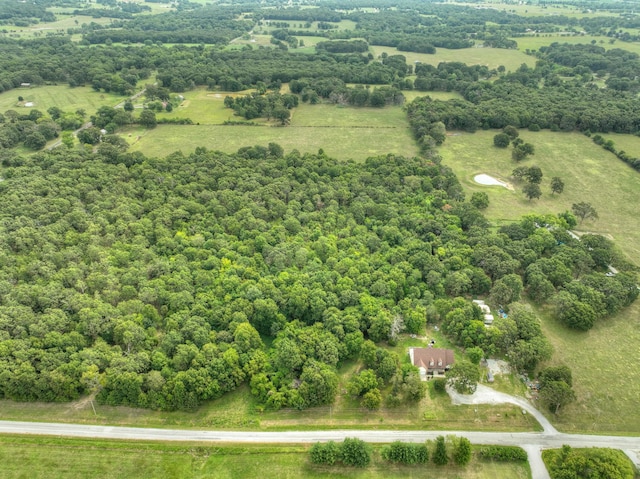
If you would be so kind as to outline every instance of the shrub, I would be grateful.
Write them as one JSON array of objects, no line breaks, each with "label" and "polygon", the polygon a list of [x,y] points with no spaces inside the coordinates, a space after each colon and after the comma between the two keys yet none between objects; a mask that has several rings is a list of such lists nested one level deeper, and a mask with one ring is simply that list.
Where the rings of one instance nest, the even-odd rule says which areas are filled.
[{"label": "shrub", "polygon": [[310,450],[310,459],[312,463],[317,464],[333,465],[340,458],[340,446],[333,441],[330,441],[326,443],[315,443]]},{"label": "shrub", "polygon": [[426,444],[419,444],[405,443],[400,441],[396,441],[388,446],[384,447],[381,452],[383,459],[391,462],[409,465],[416,464],[425,464],[428,460],[428,450]]},{"label": "shrub", "polygon": [[433,380],[433,385],[436,392],[442,393],[446,392],[446,379],[444,378],[438,378]]},{"label": "shrub", "polygon": [[479,452],[479,457],[484,460],[491,460],[505,462],[524,462],[528,460],[527,453],[522,448],[515,446],[487,446],[481,448]]},{"label": "shrub", "polygon": [[345,438],[341,446],[340,456],[343,464],[348,466],[361,467],[365,467],[369,464],[371,459],[370,454],[370,446],[362,440],[355,438]]}]

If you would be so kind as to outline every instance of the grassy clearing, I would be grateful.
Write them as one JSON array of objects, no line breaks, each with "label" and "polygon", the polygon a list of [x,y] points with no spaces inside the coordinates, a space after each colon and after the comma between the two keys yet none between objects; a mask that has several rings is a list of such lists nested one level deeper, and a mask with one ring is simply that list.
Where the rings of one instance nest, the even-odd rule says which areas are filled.
[{"label": "grassy clearing", "polygon": [[132,149],[153,156],[162,156],[175,150],[190,151],[199,146],[226,152],[234,152],[243,146],[266,145],[271,142],[279,143],[286,151],[297,149],[301,152],[315,152],[322,148],[330,156],[346,160],[351,159],[361,161],[369,157],[390,153],[414,157],[418,152],[402,108],[398,107],[389,107],[382,109],[340,107],[333,105],[302,105],[293,111],[291,123],[288,127],[266,126],[222,126],[224,120],[243,120],[224,107],[225,93],[196,90],[185,95],[185,102],[170,115],[178,117],[188,117],[200,125],[183,126],[161,125],[152,131],[132,127],[121,134],[132,142]]},{"label": "grassy clearing", "polygon": [[640,413],[638,409],[638,399],[640,395],[640,369],[635,366],[640,363],[640,330],[637,325],[640,314],[640,304],[637,302],[628,309],[614,317],[596,324],[594,328],[586,333],[569,330],[548,314],[542,314],[544,333],[554,345],[554,363],[568,364],[572,369],[574,385],[578,400],[569,406],[553,419],[555,424],[565,432],[590,432],[603,433],[612,431],[617,433],[636,434],[640,433]]},{"label": "grassy clearing", "polygon": [[282,128],[274,127],[230,126],[203,125],[184,126],[162,125],[152,130],[130,129],[121,133],[126,136],[130,133],[135,140],[132,147],[132,151],[141,151],[150,156],[165,156],[170,152],[181,150],[186,153],[199,146],[231,153],[245,146],[261,145],[265,146],[272,141],[278,143],[288,152],[295,149],[301,152],[316,152],[322,148],[328,156],[345,160],[352,159],[360,162],[369,157],[391,153],[406,156],[415,156],[418,151],[414,144],[409,130],[399,129],[362,128],[298,127],[291,126]]},{"label": "grassy clearing", "polygon": [[56,22],[43,22],[26,27],[7,26],[8,35],[12,38],[29,38],[40,37],[50,33],[62,34],[66,35],[68,28],[76,28],[83,24],[88,24],[92,22],[102,25],[107,25],[111,23],[113,19],[105,18],[94,18],[90,16],[78,15],[64,15],[56,14]]},{"label": "grassy clearing", "polygon": [[24,88],[14,89],[0,94],[0,113],[13,108],[20,113],[28,112],[30,108],[26,108],[18,103],[18,97],[22,96],[26,102],[34,102],[33,108],[44,112],[53,105],[67,111],[74,111],[78,109],[84,109],[89,115],[103,105],[112,106],[123,100],[124,97],[112,94],[96,92],[91,87],[78,87],[72,88],[67,85],[54,85],[52,86],[42,86],[31,88]]},{"label": "grassy clearing", "polygon": [[470,6],[475,8],[479,7],[492,8],[499,11],[504,11],[516,14],[520,16],[540,16],[561,15],[573,18],[591,18],[601,16],[613,16],[614,14],[605,11],[599,12],[591,12],[587,11],[586,7],[582,8],[570,5],[549,5],[541,3],[537,4],[528,3],[524,4],[509,3],[499,0],[487,1],[480,4],[474,3],[456,2],[456,4]]},{"label": "grassy clearing", "polygon": [[429,64],[436,66],[442,62],[460,62],[471,65],[485,65],[491,69],[494,69],[501,65],[505,66],[508,72],[517,69],[523,62],[531,67],[535,66],[535,58],[527,55],[521,51],[504,49],[484,48],[451,49],[437,48],[435,54],[425,54],[409,52],[400,52],[396,48],[381,46],[371,46],[370,48],[375,56],[378,57],[384,52],[390,55],[395,55],[400,54],[405,56],[407,60],[407,64],[412,64],[416,61]]},{"label": "grassy clearing", "polygon": [[529,35],[521,37],[511,38],[517,42],[519,51],[525,51],[528,49],[534,51],[543,46],[547,46],[555,42],[573,44],[588,44],[595,40],[597,45],[608,50],[618,48],[640,54],[640,44],[638,43],[615,41],[611,43],[609,38],[605,36],[577,35],[558,34],[541,34],[538,36]]},{"label": "grassy clearing", "polygon": [[[482,172],[507,181],[515,165],[510,157],[510,150],[501,150],[492,146],[492,139],[497,131],[482,131],[474,134],[458,133],[448,137],[441,151],[445,164],[452,168],[468,193],[483,191],[489,193],[490,205],[486,213],[487,217],[498,224],[514,220],[527,213],[555,213],[570,209],[572,203],[588,200],[597,210],[601,218],[595,222],[585,222],[579,229],[611,236],[630,261],[637,265],[640,257],[640,219],[635,212],[640,193],[640,175],[609,153],[592,143],[590,139],[577,133],[561,133],[521,131],[521,138],[535,145],[536,154],[523,164],[540,166],[545,176],[542,183],[543,197],[539,200],[527,201],[520,191],[510,191],[501,187],[487,187],[476,184],[472,177]],[[542,314],[545,333],[555,347],[553,363],[566,364],[572,368],[578,400],[553,420],[565,431],[636,433],[640,432],[640,416],[637,409],[637,399],[640,395],[640,369],[630,366],[640,363],[640,331],[638,327],[640,304],[637,303],[617,316],[599,324],[587,333],[574,332],[560,325],[546,313]],[[561,176],[566,184],[564,194],[554,196],[549,191],[549,179],[554,176]],[[633,143],[637,138],[617,134],[614,140],[622,147],[624,140]]]},{"label": "grassy clearing", "polygon": [[446,101],[452,99],[463,99],[462,95],[456,92],[430,91],[405,90],[402,92],[405,97],[407,103],[412,102],[415,98],[425,96],[430,96],[432,99]]},{"label": "grassy clearing", "polygon": [[374,449],[372,466],[364,469],[313,466],[308,461],[308,445],[212,445],[208,443],[198,443],[172,444],[142,441],[120,441],[0,436],[0,458],[3,463],[2,477],[8,479],[28,477],[34,479],[55,477],[61,479],[88,478],[156,478],[169,479],[173,478],[196,479],[208,477],[225,478],[250,477],[277,478],[323,478],[334,477],[357,478],[399,478],[410,477],[421,478],[500,479],[504,478],[525,479],[530,477],[528,466],[519,464],[501,464],[482,462],[475,459],[465,468],[427,466],[405,467],[387,465],[379,459],[379,446]]},{"label": "grassy clearing", "polygon": [[[480,191],[487,192],[490,198],[490,205],[486,213],[490,219],[499,223],[515,220],[527,213],[557,213],[570,209],[573,203],[587,201],[595,207],[600,217],[598,221],[586,221],[576,229],[611,236],[626,255],[628,260],[640,266],[640,218],[637,214],[636,207],[640,193],[640,174],[594,143],[587,137],[578,133],[562,133],[521,131],[520,137],[535,146],[535,155],[523,162],[524,166],[537,165],[542,169],[544,176],[541,186],[544,195],[538,200],[528,201],[521,192],[520,185],[516,185],[516,192],[500,187],[489,187],[476,184],[473,179],[476,174],[483,173],[508,181],[511,171],[518,165],[512,161],[510,149],[500,149],[493,147],[493,137],[498,131],[492,130],[472,134],[457,132],[448,137],[441,151],[445,164],[451,167],[469,193]],[[565,191],[560,195],[552,195],[549,188],[550,178],[560,176],[565,181]],[[628,137],[628,142],[636,141],[635,137]],[[618,135],[617,139],[622,147],[620,137],[625,135]]]}]

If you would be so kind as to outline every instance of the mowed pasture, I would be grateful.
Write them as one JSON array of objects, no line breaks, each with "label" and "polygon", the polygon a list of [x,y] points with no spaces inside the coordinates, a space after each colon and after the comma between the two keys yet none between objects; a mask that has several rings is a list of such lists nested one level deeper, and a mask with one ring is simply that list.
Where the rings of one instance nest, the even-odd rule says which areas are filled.
[{"label": "mowed pasture", "polygon": [[411,467],[388,465],[380,459],[379,446],[375,447],[372,455],[373,461],[369,467],[362,469],[334,466],[313,466],[308,459],[309,445],[236,445],[201,443],[163,443],[143,441],[117,441],[82,439],[40,438],[17,436],[0,436],[0,458],[3,464],[2,477],[6,479],[28,478],[35,479],[55,477],[60,479],[91,478],[197,479],[211,477],[221,478],[256,477],[280,479],[347,477],[352,478],[401,478],[410,477],[430,479],[443,478],[476,479],[527,479],[530,475],[528,465],[520,464],[481,462],[475,459],[465,468],[453,466],[437,467],[431,464]]},{"label": "mowed pasture", "polygon": [[177,117],[188,117],[200,125],[160,125],[151,131],[134,128],[123,131],[123,136],[131,140],[133,151],[141,151],[150,156],[163,156],[170,152],[180,150],[186,153],[199,146],[231,153],[244,146],[263,145],[273,142],[280,144],[287,152],[296,149],[302,153],[309,152],[315,153],[322,148],[328,156],[340,159],[361,161],[369,157],[390,153],[406,156],[415,156],[418,152],[405,115],[401,107],[387,107],[382,109],[346,107],[326,104],[314,105],[302,104],[293,110],[290,125],[282,127],[273,122],[254,120],[264,126],[222,125],[225,120],[244,121],[241,117],[234,116],[233,111],[223,107],[225,93],[207,93],[199,92],[195,98],[185,95],[185,102],[171,114]]},{"label": "mowed pasture", "polygon": [[[126,99],[118,95],[94,91],[91,87],[76,87],[72,88],[67,85],[49,85],[47,86],[38,86],[31,88],[19,88],[0,93],[0,113],[12,109],[21,114],[27,114],[33,108],[45,113],[49,107],[57,107],[67,112],[73,112],[79,109],[84,109],[89,116],[102,106],[113,106]],[[23,107],[25,102],[33,102],[33,107]],[[19,96],[24,98],[24,103],[18,101]]]},{"label": "mowed pasture", "polygon": [[[572,204],[582,201],[592,203],[599,215],[598,221],[585,221],[576,229],[611,236],[629,262],[638,265],[640,254],[640,219],[636,211],[640,196],[640,174],[581,134],[520,131],[520,138],[535,145],[535,155],[520,164],[540,166],[544,174],[541,199],[529,201],[523,195],[518,183],[514,192],[498,186],[481,186],[472,180],[476,174],[485,173],[510,183],[510,172],[518,165],[512,161],[510,149],[498,149],[493,146],[492,140],[496,130],[471,133],[456,132],[449,136],[441,150],[444,164],[453,169],[468,194],[481,191],[488,193],[491,201],[485,215],[497,225],[512,221],[528,213],[558,213],[570,209]],[[635,366],[640,363],[640,332],[638,320],[640,316],[640,302],[614,317],[600,322],[591,331],[584,333],[571,331],[555,321],[547,310],[543,313],[545,334],[556,347],[552,363],[565,364],[572,368],[578,400],[554,419],[563,430],[632,433],[640,433],[640,414],[637,409],[637,399],[640,395],[640,369]],[[559,195],[551,195],[549,183],[552,176],[562,177],[566,189]],[[624,137],[627,142],[635,143],[636,137]],[[614,138],[622,146],[621,134]]]},{"label": "mowed pasture", "polygon": [[56,21],[52,22],[41,22],[27,27],[5,26],[10,38],[29,38],[42,37],[52,33],[67,36],[67,28],[77,28],[83,24],[89,24],[93,22],[102,25],[109,25],[114,19],[106,18],[96,18],[84,15],[64,15],[54,11],[56,15]]},{"label": "mowed pasture", "polygon": [[556,42],[561,44],[565,43],[570,44],[591,44],[594,40],[596,45],[605,48],[606,50],[615,49],[620,49],[640,54],[640,43],[629,42],[625,42],[614,40],[612,43],[609,38],[605,36],[579,35],[567,34],[557,34],[546,33],[538,35],[528,35],[512,38],[518,45],[518,50],[523,51],[529,50],[536,51],[541,47],[550,45]]},{"label": "mowed pasture", "polygon": [[600,16],[613,16],[617,14],[605,11],[594,12],[589,10],[585,3],[585,8],[569,5],[548,5],[541,2],[537,4],[529,3],[523,3],[519,4],[506,2],[500,0],[488,1],[481,3],[474,3],[456,2],[457,5],[464,5],[476,8],[492,8],[498,11],[503,11],[516,14],[520,16],[549,16],[554,15],[558,16],[562,15],[571,18],[592,18]]},{"label": "mowed pasture", "polygon": [[436,54],[426,54],[400,51],[396,48],[383,46],[371,46],[370,49],[376,58],[380,57],[384,51],[389,55],[404,55],[407,60],[407,64],[412,65],[416,62],[419,62],[436,66],[440,63],[445,62],[461,62],[470,65],[484,65],[491,69],[495,69],[501,65],[505,66],[507,71],[514,71],[524,63],[531,67],[535,66],[535,57],[527,55],[523,52],[518,50],[472,47],[474,48],[454,49],[436,48]]}]

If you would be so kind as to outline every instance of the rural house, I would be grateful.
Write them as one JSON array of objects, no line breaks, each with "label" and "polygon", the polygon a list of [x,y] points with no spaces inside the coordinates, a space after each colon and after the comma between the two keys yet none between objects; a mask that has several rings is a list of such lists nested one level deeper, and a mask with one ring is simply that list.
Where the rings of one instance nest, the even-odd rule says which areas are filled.
[{"label": "rural house", "polygon": [[442,376],[454,363],[454,351],[449,349],[427,348],[409,348],[409,355],[413,365],[419,368],[421,380],[426,380],[435,376]]}]

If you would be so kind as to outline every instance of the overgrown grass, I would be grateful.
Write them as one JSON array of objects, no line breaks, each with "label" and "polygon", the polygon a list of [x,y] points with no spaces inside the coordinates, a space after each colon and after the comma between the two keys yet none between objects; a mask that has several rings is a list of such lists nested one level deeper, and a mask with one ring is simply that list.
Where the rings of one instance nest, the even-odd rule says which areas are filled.
[{"label": "overgrown grass", "polygon": [[127,478],[196,479],[208,477],[225,478],[252,477],[273,478],[326,478],[333,477],[356,478],[403,478],[407,477],[477,479],[525,479],[531,476],[527,464],[493,463],[474,460],[464,468],[454,466],[438,467],[431,465],[411,467],[388,465],[379,458],[379,446],[375,446],[372,465],[364,469],[334,466],[328,467],[313,466],[308,460],[308,445],[227,445],[204,443],[163,443],[143,441],[119,441],[29,437],[21,436],[0,436],[0,459],[3,463],[2,477],[6,479],[28,478],[33,479],[56,477],[62,479],[89,478]]},{"label": "overgrown grass", "polygon": [[[585,221],[578,229],[610,236],[631,262],[637,265],[640,257],[640,220],[635,209],[640,195],[640,174],[581,134],[521,131],[519,136],[535,145],[535,155],[521,164],[540,166],[545,176],[542,183],[543,197],[539,200],[527,201],[518,184],[514,192],[498,186],[489,187],[476,184],[473,179],[476,174],[485,173],[507,181],[516,164],[511,160],[510,151],[493,147],[492,140],[497,131],[481,131],[474,134],[458,133],[448,137],[441,151],[445,164],[454,170],[468,194],[481,190],[489,194],[490,204],[486,214],[489,219],[499,224],[514,220],[528,213],[557,213],[571,208],[572,203],[583,201],[591,203],[599,213],[599,221]],[[637,321],[640,316],[640,304],[636,304],[614,317],[599,323],[591,331],[584,333],[572,331],[559,324],[546,313],[542,315],[545,334],[556,347],[552,362],[565,364],[572,368],[578,400],[552,420],[565,431],[636,433],[640,432],[640,415],[637,409],[637,399],[640,395],[640,371],[636,366],[640,361],[640,332]],[[549,179],[557,175],[565,181],[565,192],[555,196],[550,193]],[[624,137],[627,142],[634,143],[635,137]],[[623,135],[615,137],[621,147]]]},{"label": "overgrown grass", "polygon": [[[21,114],[27,114],[32,109],[37,109],[44,113],[49,108],[55,106],[67,112],[72,112],[83,108],[89,116],[101,106],[112,106],[124,100],[122,96],[106,93],[97,92],[89,87],[78,87],[72,88],[67,85],[51,85],[28,88],[20,88],[7,91],[0,94],[0,113],[12,109]],[[17,101],[19,96],[23,97],[25,102],[33,102],[33,107],[24,107],[22,102]]]},{"label": "overgrown grass", "polygon": [[377,58],[385,51],[388,55],[404,55],[407,60],[407,64],[412,65],[417,61],[436,66],[442,62],[460,62],[471,65],[485,65],[490,69],[494,69],[501,65],[505,66],[508,71],[515,71],[520,65],[524,63],[531,67],[535,66],[535,58],[524,53],[518,50],[514,50],[490,48],[478,48],[454,49],[437,48],[435,54],[425,54],[399,51],[395,48],[382,46],[371,46],[370,49]]}]

